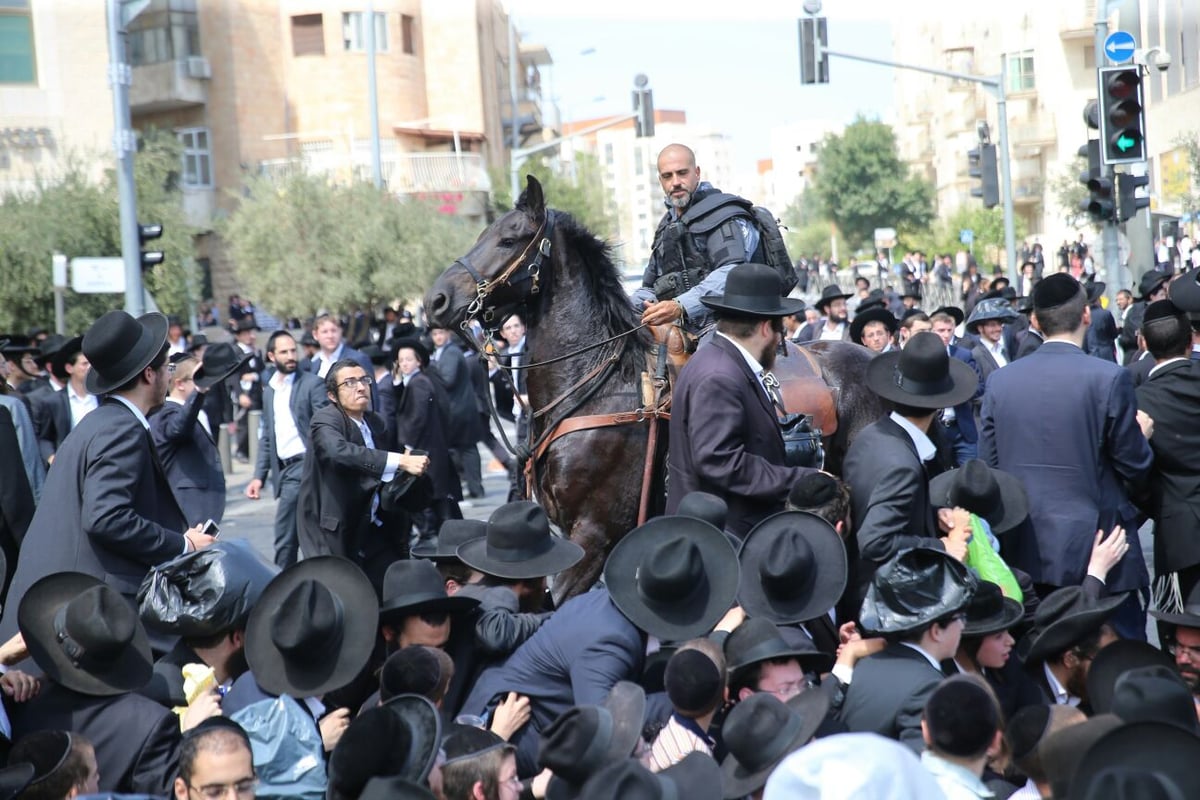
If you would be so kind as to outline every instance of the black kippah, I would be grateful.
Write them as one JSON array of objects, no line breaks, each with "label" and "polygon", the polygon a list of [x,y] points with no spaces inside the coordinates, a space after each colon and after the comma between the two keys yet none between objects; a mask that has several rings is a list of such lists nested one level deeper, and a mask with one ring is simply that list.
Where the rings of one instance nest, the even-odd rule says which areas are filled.
[{"label": "black kippah", "polygon": [[940,753],[963,758],[975,757],[986,751],[999,727],[999,716],[996,704],[988,690],[974,678],[966,676],[956,676],[945,681],[934,690],[925,707],[925,719],[933,748]]},{"label": "black kippah", "polygon": [[1038,282],[1032,291],[1034,310],[1055,308],[1068,302],[1078,296],[1082,288],[1080,283],[1068,273],[1055,273]]},{"label": "black kippah", "polygon": [[1016,760],[1023,759],[1034,751],[1044,736],[1050,719],[1051,709],[1050,705],[1031,705],[1018,710],[1008,722],[1006,736],[1012,756]]},{"label": "black kippah", "polygon": [[1180,309],[1169,299],[1163,299],[1150,303],[1147,307],[1143,319],[1143,326],[1147,325],[1162,319],[1171,318],[1177,318],[1183,316],[1184,312]]},{"label": "black kippah", "polygon": [[722,690],[722,678],[720,670],[708,655],[698,650],[689,649],[676,652],[667,663],[664,680],[667,695],[676,710],[685,713],[703,714],[712,709],[719,701]]},{"label": "black kippah", "polygon": [[788,505],[796,509],[802,510],[822,507],[835,499],[838,493],[838,480],[827,474],[822,472],[812,472],[797,480],[790,491],[787,501]]},{"label": "black kippah", "polygon": [[399,694],[417,694],[429,698],[441,681],[441,669],[437,657],[424,646],[411,645],[397,651],[387,658],[380,673],[380,690],[381,700],[386,701]]}]

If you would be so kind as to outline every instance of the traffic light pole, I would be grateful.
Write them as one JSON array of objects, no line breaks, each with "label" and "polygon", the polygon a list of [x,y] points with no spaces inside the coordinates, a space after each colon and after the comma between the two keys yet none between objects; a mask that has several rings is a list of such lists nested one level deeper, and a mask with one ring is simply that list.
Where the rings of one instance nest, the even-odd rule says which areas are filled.
[{"label": "traffic light pole", "polygon": [[[1115,220],[1109,219],[1103,223],[1101,230],[1101,249],[1107,277],[1106,288],[1110,308],[1116,308],[1116,294],[1122,287],[1118,232]],[[1095,63],[1099,67],[1107,62],[1104,45],[1108,35],[1108,23],[1107,18],[1108,4],[1107,0],[1100,0],[1096,5],[1094,48]],[[1114,188],[1114,201],[1116,201],[1115,188],[1116,184],[1114,170],[1111,166],[1101,166],[1101,176],[1111,181]],[[1101,148],[1105,147],[1102,140]]]},{"label": "traffic light pole", "polygon": [[818,44],[818,61],[821,54],[844,59],[921,72],[938,76],[980,84],[993,92],[997,99],[999,141],[998,145],[1002,186],[1006,257],[1009,278],[1013,285],[1017,285],[1018,267],[1016,260],[1015,227],[1014,223],[1005,85],[1006,66],[1003,62],[1000,76],[981,76],[950,71],[838,51],[823,47]]},{"label": "traffic light pole", "polygon": [[125,275],[125,311],[136,317],[142,315],[145,307],[134,178],[133,160],[136,149],[136,136],[132,128],[128,93],[131,82],[131,69],[125,58],[123,9],[119,0],[107,0],[109,47],[109,78],[112,88],[114,116],[114,147],[117,159],[117,174],[121,244]]}]

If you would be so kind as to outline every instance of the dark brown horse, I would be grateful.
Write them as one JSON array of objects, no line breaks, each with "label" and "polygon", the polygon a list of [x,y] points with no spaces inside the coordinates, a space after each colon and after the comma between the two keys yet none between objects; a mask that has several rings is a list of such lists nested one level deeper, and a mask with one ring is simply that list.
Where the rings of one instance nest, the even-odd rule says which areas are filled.
[{"label": "dark brown horse", "polygon": [[[564,213],[546,209],[541,185],[531,176],[519,203],[482,233],[472,250],[435,280],[424,301],[429,324],[455,330],[474,318],[490,329],[499,327],[504,315],[519,310],[527,325],[525,359],[528,364],[563,359],[527,373],[528,404],[535,411],[552,406],[550,413],[533,415],[530,437],[535,441],[564,417],[628,412],[642,407],[642,372],[647,369],[646,354],[653,341],[629,301],[606,245]],[[555,440],[536,464],[536,495],[553,521],[588,553],[582,562],[559,578],[555,593],[562,599],[586,590],[597,578],[610,547],[636,524],[648,441],[648,423],[581,429]],[[824,342],[806,346],[837,401],[837,433],[825,439],[826,469],[837,473],[852,436],[883,413],[879,400],[861,381],[871,354],[864,347],[838,342]],[[777,359],[775,370],[788,400],[788,367],[805,372],[799,348],[789,344],[789,357]],[[656,461],[655,513],[662,513],[663,452]],[[595,343],[616,337],[612,342],[596,348]]]}]

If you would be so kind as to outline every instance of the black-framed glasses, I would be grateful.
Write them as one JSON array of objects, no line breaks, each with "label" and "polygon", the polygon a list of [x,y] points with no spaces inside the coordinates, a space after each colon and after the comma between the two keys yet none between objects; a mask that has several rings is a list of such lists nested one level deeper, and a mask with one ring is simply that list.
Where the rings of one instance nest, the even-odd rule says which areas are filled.
[{"label": "black-framed glasses", "polygon": [[189,788],[196,791],[199,795],[207,800],[224,800],[232,790],[236,798],[254,798],[258,782],[258,778],[247,778],[234,783],[224,784],[209,784],[202,786],[198,786],[188,783]]},{"label": "black-framed glasses", "polygon": [[351,389],[357,386],[369,387],[372,383],[372,379],[368,376],[362,376],[358,378],[350,378],[338,383],[339,388]]},{"label": "black-framed glasses", "polygon": [[436,627],[445,624],[449,618],[449,612],[442,610],[429,610],[418,613],[418,617],[429,626]]},{"label": "black-framed glasses", "polygon": [[1170,654],[1177,657],[1181,653],[1185,654],[1189,661],[1200,662],[1200,646],[1191,646],[1182,644],[1177,641],[1172,640],[1167,643],[1167,649]]}]

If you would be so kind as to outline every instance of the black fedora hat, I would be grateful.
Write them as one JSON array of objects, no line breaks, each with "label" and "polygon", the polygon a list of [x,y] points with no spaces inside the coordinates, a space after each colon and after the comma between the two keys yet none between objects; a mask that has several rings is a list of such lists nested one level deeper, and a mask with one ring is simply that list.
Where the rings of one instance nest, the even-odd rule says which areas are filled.
[{"label": "black fedora hat", "polygon": [[234,332],[255,331],[261,330],[256,321],[253,315],[244,317],[238,321],[233,327]]},{"label": "black fedora hat", "polygon": [[1033,308],[1033,303],[1032,296],[1018,296],[1012,303],[1013,307],[1019,314],[1026,315],[1032,312]]},{"label": "black fedora hat", "polygon": [[371,778],[364,787],[361,793],[357,796],[358,800],[436,800],[436,797],[425,782],[414,781],[397,776]]},{"label": "black fedora hat", "polygon": [[768,318],[787,316],[803,312],[806,304],[801,300],[781,296],[782,285],[778,273],[770,266],[754,263],[744,263],[733,267],[727,274],[724,294],[702,297],[701,301],[704,306],[719,313],[745,317]]},{"label": "black fedora hat", "polygon": [[1125,593],[1093,600],[1077,585],[1057,589],[1042,599],[1035,616],[1035,625],[1030,634],[1030,643],[1024,659],[1026,664],[1036,664],[1062,652],[1097,629],[1116,609],[1127,598]]},{"label": "black fedora hat", "polygon": [[598,706],[576,706],[565,711],[543,731],[538,757],[538,765],[551,770],[557,779],[547,793],[550,800],[575,797],[588,778],[609,764],[629,758],[640,734],[644,713],[644,693],[643,708],[636,720],[630,719],[619,723],[611,708]]},{"label": "black fedora hat", "polygon": [[1177,307],[1186,312],[1200,312],[1200,269],[1193,269],[1185,272],[1169,284],[1168,297]]},{"label": "black fedora hat", "polygon": [[977,332],[978,326],[982,322],[994,320],[1003,323],[1010,323],[1018,319],[1019,315],[1012,307],[1009,300],[998,297],[979,301],[972,310],[971,314],[965,325],[966,330],[973,333]]},{"label": "black fedora hat", "polygon": [[532,579],[556,574],[578,563],[585,554],[583,548],[567,539],[552,534],[545,510],[533,501],[514,501],[501,506],[494,511],[488,519],[486,537],[461,544],[457,552],[460,560],[470,567],[486,574],[508,579]]},{"label": "black fedora hat", "polygon": [[775,624],[763,618],[751,618],[744,621],[728,635],[723,646],[727,669],[731,672],[766,660],[795,658],[805,672],[826,673],[833,667],[833,656],[816,649],[807,638],[799,640],[808,643],[808,647],[789,645]]},{"label": "black fedora hat", "polygon": [[12,359],[16,357],[18,359],[28,352],[36,355],[40,353],[40,349],[28,336],[20,334],[5,334],[0,336],[0,350],[6,358]]},{"label": "black fedora hat", "polygon": [[206,347],[210,344],[206,335],[202,333],[196,333],[191,336],[188,342],[187,348],[188,352],[194,352],[202,347]]},{"label": "black fedora hat", "polygon": [[929,314],[931,317],[939,314],[948,314],[954,321],[956,326],[962,324],[966,318],[964,310],[958,306],[950,305],[946,305],[938,308]]},{"label": "black fedora hat", "polygon": [[784,511],[771,516],[758,523],[745,538],[738,552],[744,578],[738,592],[738,602],[750,617],[762,617],[778,624],[793,624],[816,618],[834,606],[844,592],[847,581],[847,556],[845,546],[833,526],[818,516],[803,511]]},{"label": "black fedora hat", "polygon": [[1018,479],[1008,473],[988,467],[984,462],[978,459],[971,459],[958,468],[937,475],[929,483],[930,504],[937,508],[962,507],[973,514],[986,519],[993,532],[1000,533],[1010,530],[1025,520],[1029,513],[1028,497],[1024,487]]},{"label": "black fedora hat", "polygon": [[1024,608],[1019,602],[1004,596],[999,586],[991,581],[980,580],[975,593],[966,609],[967,616],[962,636],[985,636],[1008,630],[1021,621],[1024,615]]},{"label": "black fedora hat", "polygon": [[861,607],[859,625],[869,635],[908,633],[964,610],[969,605],[978,581],[967,567],[944,551],[928,548],[913,548],[899,553],[881,566],[872,578]]},{"label": "black fedora hat", "polygon": [[1156,610],[1151,610],[1149,615],[1157,620],[1168,625],[1200,629],[1200,582],[1192,587],[1187,597],[1183,599],[1182,608],[1177,612],[1168,612]]},{"label": "black fedora hat", "polygon": [[834,300],[841,299],[847,299],[853,296],[852,294],[843,292],[841,288],[835,284],[830,284],[822,290],[820,298],[815,302],[814,307],[823,313],[828,304]]},{"label": "black fedora hat", "polygon": [[856,310],[856,316],[870,310],[880,308],[886,308],[887,304],[887,297],[882,289],[877,288],[868,292],[867,296],[860,301]]},{"label": "black fedora hat", "polygon": [[392,622],[427,611],[463,612],[475,608],[480,602],[476,599],[458,595],[450,596],[446,594],[445,581],[432,562],[425,560],[395,560],[385,572],[382,588],[382,603],[379,608],[379,621]]},{"label": "black fedora hat", "polygon": [[459,546],[469,541],[486,536],[487,530],[487,523],[481,520],[465,520],[448,520],[442,523],[435,542],[423,541],[412,548],[411,555],[415,558],[421,558],[435,561],[458,561],[457,550]]},{"label": "black fedora hat", "polygon": [[1093,713],[1107,713],[1111,711],[1116,684],[1121,677],[1131,670],[1144,667],[1161,666],[1170,669],[1173,665],[1171,658],[1161,650],[1144,641],[1132,640],[1118,640],[1102,648],[1091,662],[1086,679],[1087,695]]},{"label": "black fedora hat", "polygon": [[725,530],[728,514],[728,505],[724,499],[716,495],[700,491],[688,492],[682,499],[676,511],[677,515],[697,518],[707,522],[720,530]]},{"label": "black fedora hat", "polygon": [[950,358],[942,339],[932,332],[922,332],[914,335],[902,350],[877,354],[867,365],[866,380],[868,387],[882,398],[912,407],[934,410],[958,405],[973,397],[978,387],[979,376],[968,364],[956,358]]},{"label": "black fedora hat", "polygon": [[1067,798],[1075,776],[1079,774],[1080,764],[1093,745],[1110,732],[1122,726],[1122,721],[1113,714],[1099,714],[1079,723],[1069,725],[1045,737],[1039,745],[1037,751],[1051,787],[1053,798]]},{"label": "black fedora hat", "polygon": [[426,698],[411,693],[394,697],[381,705],[367,710],[357,716],[346,729],[329,758],[328,772],[330,797],[357,798],[371,778],[396,776],[415,781],[425,781],[436,761],[441,735],[441,721],[437,708]]},{"label": "black fedora hat", "polygon": [[368,661],[375,642],[378,604],[374,588],[364,573],[351,561],[335,556],[320,556],[304,559],[277,575],[266,588],[249,617],[246,633],[245,655],[257,683],[269,693],[300,698],[321,695],[350,683]]},{"label": "black fedora hat", "polygon": [[762,788],[770,774],[785,757],[809,742],[824,720],[829,709],[829,696],[819,691],[806,691],[784,703],[769,693],[756,693],[736,705],[727,715],[721,732],[728,753],[722,762],[723,797],[732,800],[750,795]]},{"label": "black fedora hat", "polygon": [[712,757],[705,753],[693,751],[674,765],[654,774],[636,760],[629,759],[613,764],[592,776],[585,785],[579,796],[583,800],[705,800],[719,796],[722,778],[721,771]]},{"label": "black fedora hat", "polygon": [[[1102,782],[1103,774],[1108,770],[1121,767],[1132,768],[1167,778],[1179,790],[1181,798],[1200,798],[1200,771],[1195,768],[1200,759],[1200,738],[1173,725],[1161,722],[1139,722],[1124,725],[1107,732],[1092,744],[1080,760],[1067,797],[1072,800],[1113,796],[1095,794],[1094,783]],[[1169,793],[1150,796],[1170,797]]]},{"label": "black fedora hat", "polygon": [[1147,272],[1143,275],[1139,281],[1139,301],[1149,301],[1149,296],[1158,290],[1164,284],[1169,281],[1171,276],[1166,272],[1155,269]]},{"label": "black fedora hat", "polygon": [[[1111,695],[1111,712],[1127,722],[1157,721],[1174,724],[1195,735],[1200,735],[1200,721],[1197,717],[1195,701],[1190,689],[1173,665],[1159,664],[1136,667],[1127,670],[1116,678]],[[1121,642],[1117,642],[1103,649],[1102,653]]]},{"label": "black fedora hat", "polygon": [[200,365],[193,374],[197,387],[207,389],[226,379],[244,366],[250,357],[232,343],[222,342],[207,347],[205,351]]},{"label": "black fedora hat", "polygon": [[166,344],[167,320],[165,316],[154,311],[135,319],[123,310],[114,310],[106,313],[93,323],[83,337],[81,348],[91,365],[85,383],[88,393],[99,395],[111,392],[133,379],[155,359]]},{"label": "black fedora hat", "polygon": [[621,612],[640,629],[663,641],[680,641],[707,633],[732,605],[736,596],[740,571],[734,548],[722,532],[705,522],[689,517],[665,516],[652,519],[627,534],[614,546],[604,566],[603,576],[611,598]]},{"label": "black fedora hat", "polygon": [[12,763],[4,768],[0,769],[0,800],[13,800],[21,796],[22,792],[33,782],[36,770],[35,765],[25,762]]},{"label": "black fedora hat", "polygon": [[82,694],[98,697],[113,696],[139,690],[148,683],[152,674],[152,657],[146,633],[129,601],[97,578],[77,572],[63,572],[50,575],[34,583],[21,599],[18,609],[18,626],[34,662],[56,683]]},{"label": "black fedora hat", "polygon": [[50,350],[46,350],[46,343],[43,344],[42,355],[37,358],[39,364],[49,365],[56,373],[63,372],[65,362],[82,351],[83,336],[76,336],[53,345]]},{"label": "black fedora hat", "polygon": [[430,363],[431,359],[431,354],[428,348],[421,340],[415,337],[406,337],[392,340],[390,346],[391,359],[394,363],[398,355],[400,349],[408,348],[413,350],[416,354],[423,367],[427,367]]},{"label": "black fedora hat", "polygon": [[867,324],[874,322],[882,322],[892,336],[898,328],[898,322],[895,316],[885,307],[881,305],[872,307],[864,311],[860,309],[851,323],[850,330],[850,337],[853,342],[861,345],[863,331]]},{"label": "black fedora hat", "polygon": [[[68,340],[66,336],[56,333],[50,335],[40,344],[38,353],[35,357],[35,362],[40,367],[45,367],[47,363],[53,355],[61,349]],[[80,345],[76,344],[77,349]]]},{"label": "black fedora hat", "polygon": [[1083,284],[1087,293],[1087,299],[1089,304],[1095,304],[1104,295],[1106,288],[1106,283],[1102,281],[1090,281]]}]

